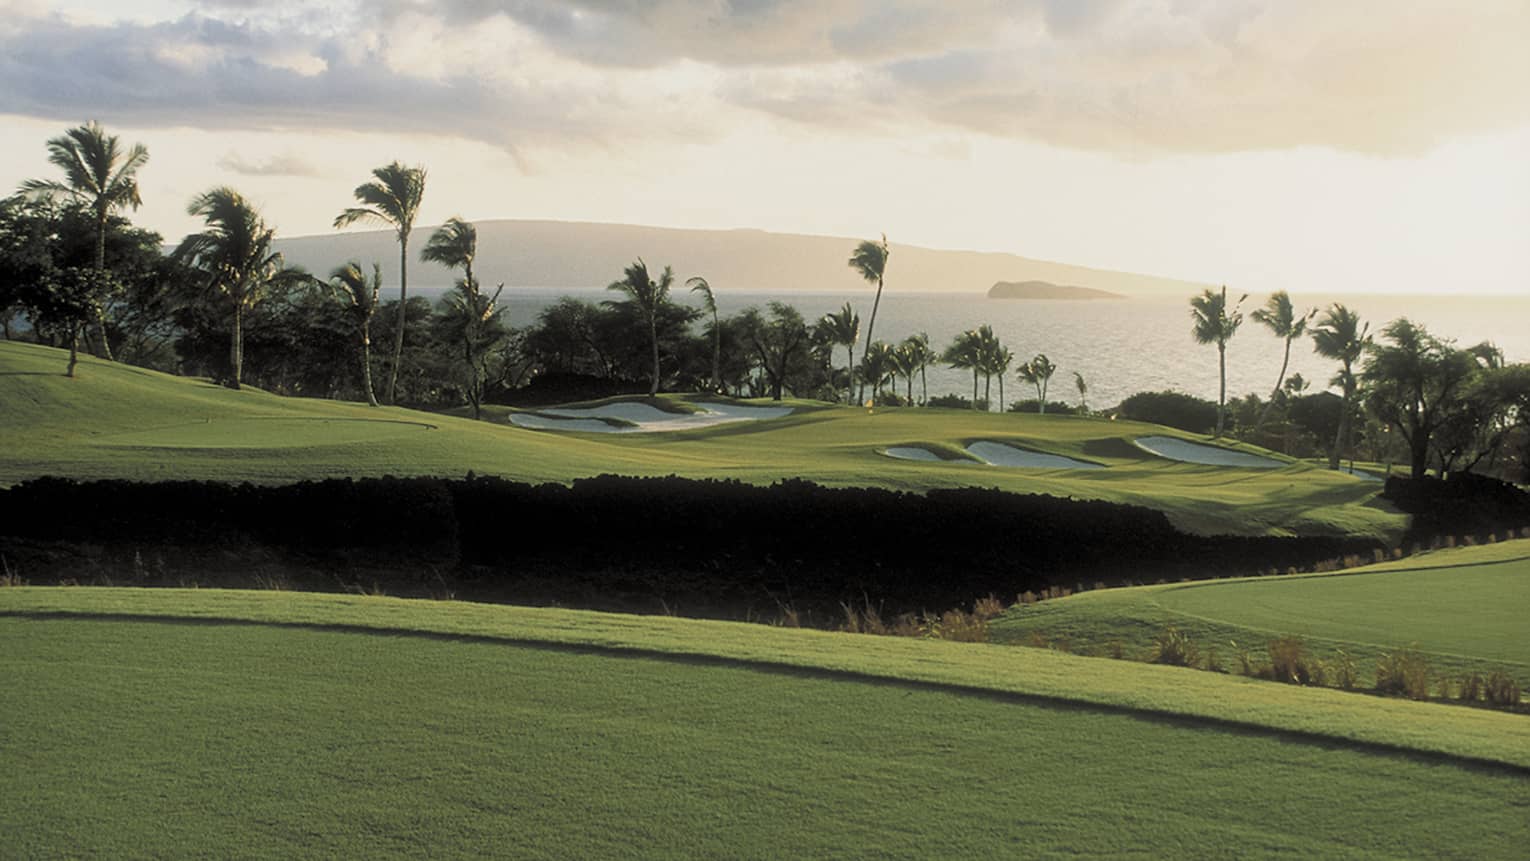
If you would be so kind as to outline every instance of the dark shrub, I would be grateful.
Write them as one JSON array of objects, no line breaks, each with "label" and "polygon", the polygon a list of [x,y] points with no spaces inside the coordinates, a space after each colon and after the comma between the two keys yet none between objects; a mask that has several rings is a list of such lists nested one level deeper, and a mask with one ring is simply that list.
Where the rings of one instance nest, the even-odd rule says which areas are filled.
[{"label": "dark shrub", "polygon": [[1163,425],[1194,433],[1208,433],[1215,427],[1217,410],[1215,403],[1178,392],[1165,391],[1161,392],[1139,392],[1128,397],[1120,405],[1121,418]]}]

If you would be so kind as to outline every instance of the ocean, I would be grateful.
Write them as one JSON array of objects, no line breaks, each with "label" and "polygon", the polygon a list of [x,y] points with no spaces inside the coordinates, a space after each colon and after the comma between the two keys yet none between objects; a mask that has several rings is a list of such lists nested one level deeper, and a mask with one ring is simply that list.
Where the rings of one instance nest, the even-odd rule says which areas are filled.
[{"label": "ocean", "polygon": [[[1044,352],[1057,367],[1047,398],[1077,404],[1074,371],[1082,374],[1088,386],[1088,403],[1095,408],[1112,406],[1134,392],[1170,389],[1214,400],[1219,389],[1216,347],[1194,343],[1187,296],[1085,301],[1047,300],[990,300],[984,294],[900,293],[892,283],[884,290],[873,335],[892,344],[916,332],[927,332],[934,350],[943,350],[958,334],[986,323],[1016,356],[1016,365]],[[1408,317],[1434,334],[1467,346],[1486,340],[1496,344],[1511,362],[1530,361],[1530,296],[1292,295],[1299,309],[1344,302],[1370,323],[1373,334],[1393,318]],[[1228,397],[1256,393],[1263,399],[1271,393],[1280,369],[1284,342],[1246,316],[1265,302],[1266,295],[1251,295],[1241,305],[1247,319],[1227,347]],[[794,305],[810,322],[850,301],[861,318],[863,338],[875,288],[854,292],[715,292],[722,316],[776,299]],[[602,289],[507,288],[500,301],[508,305],[508,324],[524,328],[561,295],[596,301],[616,297]],[[1338,365],[1313,353],[1310,338],[1293,342],[1289,374],[1298,373],[1313,384],[1312,392],[1326,388]],[[971,373],[938,366],[928,369],[929,394],[971,394]],[[1012,370],[1004,385],[1007,402],[1036,396],[1033,388],[1017,379]],[[678,288],[671,299],[699,306],[694,295]],[[439,294],[439,289],[424,288],[425,295]]]}]

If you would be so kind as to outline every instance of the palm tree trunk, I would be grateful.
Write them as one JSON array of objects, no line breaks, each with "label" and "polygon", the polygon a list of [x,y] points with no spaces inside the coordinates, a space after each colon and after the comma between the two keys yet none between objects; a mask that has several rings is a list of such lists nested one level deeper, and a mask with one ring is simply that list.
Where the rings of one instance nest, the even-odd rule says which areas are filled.
[{"label": "palm tree trunk", "polygon": [[912,406],[913,404],[912,392],[913,374],[909,373],[907,380],[907,401],[906,406]]},{"label": "palm tree trunk", "polygon": [[714,307],[714,353],[712,367],[712,374],[711,391],[716,392],[721,391],[720,366],[720,327],[717,314]]},{"label": "palm tree trunk", "polygon": [[386,395],[386,400],[390,406],[396,403],[396,386],[400,370],[405,326],[407,318],[407,234],[401,234],[399,238],[401,270],[400,275],[400,298],[396,321],[395,342]]},{"label": "palm tree trunk", "polygon": [[656,396],[659,384],[660,365],[657,341],[656,324],[655,316],[651,313],[649,317],[650,329],[650,337],[652,350],[653,372],[650,391],[650,397]]},{"label": "palm tree trunk", "polygon": [[1258,433],[1272,410],[1279,395],[1288,367],[1292,339],[1288,337],[1285,343],[1285,350],[1283,362],[1276,384],[1269,401],[1259,415],[1254,428],[1254,433]]},{"label": "palm tree trunk", "polygon": [[928,400],[927,386],[926,369],[925,371],[926,366],[922,365],[920,369],[922,392],[922,400],[921,405],[926,407]]},{"label": "palm tree trunk", "polygon": [[[1329,454],[1329,470],[1339,470],[1340,464],[1341,450],[1350,419],[1354,394],[1354,386],[1346,381],[1338,427],[1332,448]],[[1351,380],[1349,362],[1345,362],[1344,380]]]},{"label": "palm tree trunk", "polygon": [[[868,322],[866,337],[866,346],[863,350],[863,365],[866,359],[867,352],[872,344],[873,331],[883,285],[883,279],[879,276],[877,290],[874,300],[873,309]],[[862,379],[858,399],[863,401],[864,395],[865,381]]]},{"label": "palm tree trunk", "polygon": [[[105,211],[100,211],[97,218],[96,255],[95,265],[97,276],[96,285],[97,289],[103,288],[106,282],[104,265],[106,218]],[[99,302],[96,307],[96,320],[101,347],[102,357],[109,361],[114,361],[107,334],[104,317],[104,309]]]},{"label": "palm tree trunk", "polygon": [[241,296],[236,301],[232,336],[230,350],[232,373],[231,389],[237,390],[241,389],[242,375],[242,320],[244,309],[244,303]]},{"label": "palm tree trunk", "polygon": [[999,373],[999,389],[1000,397],[999,412],[1004,412],[1006,408],[1005,404],[1004,389],[1004,377],[1003,373]]},{"label": "palm tree trunk", "polygon": [[74,378],[78,360],[78,350],[80,331],[80,323],[73,323],[70,328],[70,357],[66,372],[66,377]]},{"label": "palm tree trunk", "polygon": [[971,406],[973,410],[977,410],[978,406],[978,399],[977,395],[978,391],[978,369],[975,365],[973,368],[973,393]]},{"label": "palm tree trunk", "polygon": [[992,374],[984,372],[984,399],[986,403],[985,408],[986,411],[991,411],[992,407],[990,394],[991,390]]},{"label": "palm tree trunk", "polygon": [[374,393],[370,365],[370,349],[369,320],[364,320],[362,328],[362,372],[363,384],[368,404],[373,407],[379,406]]},{"label": "palm tree trunk", "polygon": [[1225,342],[1218,342],[1219,353],[1219,361],[1220,383],[1218,409],[1214,438],[1220,438],[1224,429],[1226,385],[1225,370]]},{"label": "palm tree trunk", "polygon": [[854,396],[855,380],[854,373],[853,350],[853,341],[847,347],[847,405],[855,405]]}]

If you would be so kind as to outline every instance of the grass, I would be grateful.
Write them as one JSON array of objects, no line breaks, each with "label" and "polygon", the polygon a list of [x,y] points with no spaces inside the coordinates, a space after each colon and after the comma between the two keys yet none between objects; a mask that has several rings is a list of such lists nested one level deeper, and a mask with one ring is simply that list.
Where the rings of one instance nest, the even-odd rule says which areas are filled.
[{"label": "grass", "polygon": [[[505,407],[485,407],[485,422],[455,416],[228,390],[198,379],[178,378],[82,357],[77,379],[64,379],[62,351],[0,340],[0,484],[48,474],[79,478],[196,479],[267,482],[392,474],[460,476],[468,471],[520,480],[561,482],[602,473],[723,478],[763,484],[797,475],[829,486],[875,486],[914,491],[980,485],[1014,491],[1138,504],[1162,510],[1181,528],[1203,533],[1360,535],[1396,541],[1407,519],[1376,498],[1378,485],[1299,463],[1275,470],[1239,470],[1174,463],[1150,456],[1129,442],[1146,433],[1185,435],[1156,426],[1051,415],[980,414],[961,410],[833,407],[815,402],[787,402],[797,410],[787,418],[657,434],[608,435],[535,431],[508,426]],[[1103,470],[1016,470],[975,465],[961,449],[980,439],[1106,464]],[[944,463],[898,461],[879,453],[896,445],[918,445],[962,460]],[[667,395],[659,400],[674,412],[694,409],[681,398]]]},{"label": "grass", "polygon": [[[1166,668],[1093,661],[1040,651],[561,611],[297,594],[19,588],[0,590],[0,644],[8,720],[0,724],[0,846],[6,855],[206,856],[827,857],[1032,856],[1071,853],[1116,856],[1512,856],[1530,840],[1523,804],[1530,743],[1523,718],[1471,709],[1354,697]],[[1141,675],[1165,708],[1090,700],[1140,696],[1120,687],[1125,675]],[[1288,705],[1328,722],[1327,732],[1288,726],[1279,712]],[[1242,723],[1192,713],[1210,708],[1246,712]],[[1085,689],[1078,699],[1049,695],[1055,684]],[[1347,738],[1346,724],[1379,743]]]},{"label": "grass", "polygon": [[1102,650],[1115,640],[1126,644],[1128,653],[1146,653],[1162,630],[1172,625],[1202,645],[1228,646],[1233,641],[1252,652],[1263,652],[1268,641],[1290,635],[1300,637],[1313,657],[1327,661],[1341,649],[1358,663],[1363,684],[1381,656],[1403,649],[1415,651],[1436,671],[1454,675],[1501,670],[1523,683],[1530,681],[1530,631],[1525,614],[1530,605],[1530,540],[1444,550],[1333,574],[1236,579],[1094,591],[1014,609],[990,625],[993,639],[1011,642],[1066,637],[1075,649]]}]

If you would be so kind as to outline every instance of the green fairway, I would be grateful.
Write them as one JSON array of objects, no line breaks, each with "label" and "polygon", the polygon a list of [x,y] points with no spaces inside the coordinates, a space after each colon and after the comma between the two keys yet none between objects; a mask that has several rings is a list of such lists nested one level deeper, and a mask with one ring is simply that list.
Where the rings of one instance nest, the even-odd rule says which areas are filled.
[{"label": "green fairway", "polygon": [[[1376,498],[1377,484],[1301,464],[1266,471],[1179,464],[1152,456],[1131,443],[1140,435],[1170,433],[1159,427],[1065,416],[1003,415],[954,410],[844,408],[809,402],[787,402],[796,412],[785,418],[666,433],[620,435],[536,431],[509,426],[504,408],[488,408],[483,420],[329,401],[280,397],[253,390],[235,392],[195,379],[173,377],[83,357],[76,380],[62,377],[63,352],[13,341],[0,345],[0,483],[50,474],[77,478],[186,479],[273,482],[343,476],[487,474],[528,481],[568,481],[601,473],[729,478],[760,484],[796,476],[833,486],[878,486],[902,490],[978,486],[1144,505],[1164,511],[1182,528],[1205,533],[1355,535],[1397,540],[1406,518]],[[994,441],[1105,465],[1094,470],[1001,468],[975,463],[962,450],[976,441]],[[949,463],[891,459],[883,452],[899,445],[921,447],[957,458]],[[677,411],[690,408],[671,398]]]},{"label": "green fairway", "polygon": [[1116,641],[1141,654],[1165,626],[1173,625],[1229,656],[1234,640],[1257,653],[1272,638],[1298,634],[1322,657],[1340,648],[1364,660],[1366,671],[1381,653],[1411,646],[1428,656],[1435,668],[1452,673],[1505,669],[1525,684],[1530,683],[1530,539],[1443,551],[1329,575],[1286,576],[1102,590],[1015,609],[994,625],[997,637],[1020,642],[1033,637],[1068,640],[1074,649],[1098,649]]},{"label": "green fairway", "polygon": [[[1520,716],[1307,690],[1031,650],[561,611],[290,594],[24,588],[0,590],[0,672],[9,718],[0,725],[0,855],[128,855],[644,857],[1015,857],[1074,852],[1114,856],[1513,857],[1530,841],[1525,809],[1530,740]],[[1131,675],[1164,706],[1105,704]],[[1306,728],[1282,726],[1284,709],[1313,716]],[[1069,684],[1084,690],[1081,699],[1047,695]],[[1207,709],[1249,716],[1249,721],[1214,719]],[[1418,755],[1384,746],[1394,736]]]}]

